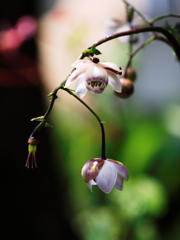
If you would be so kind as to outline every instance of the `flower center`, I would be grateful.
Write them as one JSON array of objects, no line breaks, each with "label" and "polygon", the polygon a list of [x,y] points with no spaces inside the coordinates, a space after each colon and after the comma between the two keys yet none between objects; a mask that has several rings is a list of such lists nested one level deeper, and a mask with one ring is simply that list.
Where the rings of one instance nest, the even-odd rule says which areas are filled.
[{"label": "flower center", "polygon": [[86,81],[86,86],[88,90],[93,92],[96,93],[102,93],[107,85],[108,83],[106,79],[102,77],[91,77],[93,78],[88,78]]}]

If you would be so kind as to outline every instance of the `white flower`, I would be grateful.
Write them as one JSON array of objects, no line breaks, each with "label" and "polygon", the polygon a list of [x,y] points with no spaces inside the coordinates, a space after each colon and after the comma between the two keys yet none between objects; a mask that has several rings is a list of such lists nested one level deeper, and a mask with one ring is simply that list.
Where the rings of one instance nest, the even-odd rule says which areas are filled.
[{"label": "white flower", "polygon": [[121,92],[121,85],[119,77],[116,75],[121,75],[121,71],[119,67],[115,64],[110,62],[99,62],[99,59],[95,58],[94,57],[94,62],[90,60],[79,60],[73,63],[72,68],[73,66],[74,70],[70,75],[67,80],[65,84],[65,87],[69,87],[74,80],[78,81],[77,82],[75,89],[76,93],[80,98],[84,97],[87,92],[88,91],[99,94],[100,93],[102,93],[108,84],[112,87],[113,90],[117,92]]},{"label": "white flower", "polygon": [[90,190],[92,191],[92,185],[97,185],[102,191],[109,194],[114,186],[118,189],[121,190],[123,189],[123,181],[124,179],[128,180],[128,171],[126,167],[120,162],[110,159],[103,160],[103,159],[98,158],[94,158],[85,163],[85,164],[82,169],[81,173],[83,177],[87,183]]}]

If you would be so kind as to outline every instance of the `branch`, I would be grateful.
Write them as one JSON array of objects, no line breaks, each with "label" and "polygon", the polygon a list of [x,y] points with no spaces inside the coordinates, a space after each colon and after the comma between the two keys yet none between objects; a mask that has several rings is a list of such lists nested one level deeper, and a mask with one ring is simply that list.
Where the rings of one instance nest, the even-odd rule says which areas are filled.
[{"label": "branch", "polygon": [[163,19],[172,17],[173,18],[180,18],[180,15],[172,14],[168,14],[166,15],[160,16],[152,20],[150,23],[152,25],[156,22]]},{"label": "branch", "polygon": [[140,28],[118,33],[113,34],[102,39],[98,41],[92,45],[87,49],[89,49],[93,47],[96,47],[104,43],[114,39],[118,38],[122,36],[124,36],[141,33],[148,32],[157,32],[162,34],[167,38],[169,43],[172,47],[175,52],[178,59],[180,62],[180,46],[179,44],[172,34],[165,29],[161,27],[156,27],[150,26],[148,27]]}]

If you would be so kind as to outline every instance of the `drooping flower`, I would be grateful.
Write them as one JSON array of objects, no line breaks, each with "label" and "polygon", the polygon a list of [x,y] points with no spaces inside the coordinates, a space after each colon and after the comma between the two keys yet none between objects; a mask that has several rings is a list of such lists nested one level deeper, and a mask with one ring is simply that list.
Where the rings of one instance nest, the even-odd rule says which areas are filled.
[{"label": "drooping flower", "polygon": [[34,137],[30,137],[28,140],[28,156],[26,162],[25,167],[29,168],[29,167],[33,168],[33,167],[37,168],[36,155],[38,141]]},{"label": "drooping flower", "polygon": [[112,87],[113,90],[117,92],[121,92],[121,87],[120,80],[118,76],[119,75],[121,75],[121,71],[119,67],[115,64],[111,62],[100,62],[98,58],[93,58],[93,60],[79,60],[73,63],[72,67],[74,68],[74,69],[68,78],[65,84],[66,88],[70,86],[72,82],[76,80],[77,81],[75,89],[76,94],[80,97],[84,97],[87,92],[89,91],[97,94],[102,93],[108,84]]},{"label": "drooping flower", "polygon": [[110,159],[102,160],[104,159],[98,158],[94,158],[85,163],[85,164],[82,169],[81,173],[83,177],[87,183],[90,190],[92,191],[92,185],[97,185],[102,191],[106,193],[110,193],[113,187],[118,188],[116,189],[122,190],[123,188],[123,181],[124,179],[128,180],[128,172],[127,168],[123,165],[123,163]]}]

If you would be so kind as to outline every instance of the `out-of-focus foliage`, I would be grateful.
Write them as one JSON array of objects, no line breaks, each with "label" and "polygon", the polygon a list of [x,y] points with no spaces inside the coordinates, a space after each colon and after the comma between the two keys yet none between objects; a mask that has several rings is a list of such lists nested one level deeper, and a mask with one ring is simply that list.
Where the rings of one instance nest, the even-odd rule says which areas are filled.
[{"label": "out-of-focus foliage", "polygon": [[[108,195],[104,194],[94,185],[92,194],[81,176],[81,169],[85,162],[94,157],[100,157],[100,147],[101,143],[99,126],[96,121],[92,116],[83,106],[76,108],[67,105],[68,110],[63,116],[61,112],[54,114],[55,130],[55,146],[63,155],[65,161],[57,163],[59,168],[64,168],[69,184],[69,192],[74,210],[72,220],[72,224],[77,231],[82,235],[82,239],[87,240],[107,240],[111,239],[136,240],[177,240],[180,236],[178,225],[180,221],[178,210],[179,201],[178,197],[180,182],[179,174],[180,170],[180,143],[179,139],[180,133],[179,123],[180,115],[180,104],[166,106],[159,111],[144,111],[135,106],[134,102],[135,100],[134,96],[126,100],[117,98],[109,87],[102,95],[94,95],[89,93],[85,101],[89,101],[90,106],[94,108],[105,122],[107,146],[107,157],[118,160],[124,163],[129,170],[129,180],[125,182],[123,191],[119,191],[115,189]],[[115,57],[122,67],[126,59],[119,60],[117,54]]]}]

